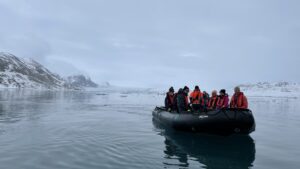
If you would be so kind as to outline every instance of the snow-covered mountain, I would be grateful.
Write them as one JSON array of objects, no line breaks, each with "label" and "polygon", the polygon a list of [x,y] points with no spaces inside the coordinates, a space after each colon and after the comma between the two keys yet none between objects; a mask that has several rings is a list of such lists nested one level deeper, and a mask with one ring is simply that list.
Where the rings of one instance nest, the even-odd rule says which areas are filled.
[{"label": "snow-covered mountain", "polygon": [[300,95],[300,83],[282,82],[276,82],[272,83],[268,82],[258,82],[260,83],[252,84],[245,84],[239,85],[244,92],[250,96],[270,96],[295,97],[299,97]]},{"label": "snow-covered mountain", "polygon": [[33,60],[29,59],[22,59],[15,56],[11,54],[7,53],[0,52],[0,87],[21,88],[41,88],[56,89],[65,88],[65,81],[58,75],[53,73],[43,66],[37,62]]},{"label": "snow-covered mountain", "polygon": [[70,86],[73,86],[77,88],[84,88],[89,87],[94,88],[98,87],[98,84],[97,84],[90,79],[91,78],[83,75],[74,75],[72,76],[68,76],[66,79],[66,84]]},{"label": "snow-covered mountain", "polygon": [[97,87],[99,86],[95,83],[88,77],[81,75],[71,76],[65,79],[57,74],[53,73],[39,63],[31,59],[25,59],[19,58],[11,54],[7,53],[0,52],[0,88],[22,88],[45,89],[82,89],[86,87]]}]

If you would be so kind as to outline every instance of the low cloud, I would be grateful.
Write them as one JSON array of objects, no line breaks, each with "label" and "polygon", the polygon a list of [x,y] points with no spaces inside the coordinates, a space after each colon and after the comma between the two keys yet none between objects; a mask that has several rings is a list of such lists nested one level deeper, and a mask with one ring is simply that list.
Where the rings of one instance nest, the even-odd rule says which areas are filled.
[{"label": "low cloud", "polygon": [[280,80],[299,81],[299,52],[300,35],[298,22],[300,14],[298,1],[275,1],[269,0],[263,1],[255,0],[239,2],[231,0],[222,2],[192,0],[188,1],[170,0],[162,1],[158,0],[148,1],[131,0],[125,1],[116,0],[108,1],[92,1],[26,0],[15,1],[9,0],[0,0],[0,18],[3,25],[0,31],[0,51],[9,52],[21,57],[32,57],[61,74],[69,74],[81,72],[88,74],[98,82],[109,81],[117,85],[160,86],[196,84],[203,86],[230,86],[238,83],[262,81],[276,81]]}]

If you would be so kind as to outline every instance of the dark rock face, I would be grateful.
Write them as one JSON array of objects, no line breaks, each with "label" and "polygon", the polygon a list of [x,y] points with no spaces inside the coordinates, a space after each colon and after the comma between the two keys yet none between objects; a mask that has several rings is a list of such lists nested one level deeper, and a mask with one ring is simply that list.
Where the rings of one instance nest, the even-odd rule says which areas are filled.
[{"label": "dark rock face", "polygon": [[66,83],[69,85],[73,86],[77,88],[91,87],[95,88],[98,87],[98,84],[97,84],[90,79],[90,78],[83,75],[73,75],[75,76],[70,76],[66,78]]}]

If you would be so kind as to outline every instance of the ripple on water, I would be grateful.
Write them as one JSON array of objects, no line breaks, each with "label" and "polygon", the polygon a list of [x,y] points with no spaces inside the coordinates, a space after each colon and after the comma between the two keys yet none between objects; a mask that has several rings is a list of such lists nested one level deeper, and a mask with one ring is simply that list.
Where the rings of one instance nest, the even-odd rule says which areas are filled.
[{"label": "ripple on water", "polygon": [[[250,138],[228,140],[221,138],[184,134],[179,132],[171,133],[167,132],[162,128],[157,128],[152,124],[151,111],[155,106],[150,104],[158,102],[145,95],[140,96],[146,104],[140,104],[139,100],[131,96],[116,101],[111,95],[100,97],[94,94],[76,93],[69,92],[63,93],[40,92],[36,94],[30,93],[30,96],[18,95],[18,99],[2,99],[0,106],[0,132],[4,131],[0,136],[0,168],[44,169],[61,168],[79,169],[108,168],[201,168],[251,168],[253,164],[255,168],[273,168],[277,166],[291,168],[297,168],[299,153],[297,138],[299,122],[299,105],[288,100],[271,100],[267,99],[249,100],[257,122],[257,130],[252,135],[255,142]],[[131,102],[132,97],[136,100]]]}]

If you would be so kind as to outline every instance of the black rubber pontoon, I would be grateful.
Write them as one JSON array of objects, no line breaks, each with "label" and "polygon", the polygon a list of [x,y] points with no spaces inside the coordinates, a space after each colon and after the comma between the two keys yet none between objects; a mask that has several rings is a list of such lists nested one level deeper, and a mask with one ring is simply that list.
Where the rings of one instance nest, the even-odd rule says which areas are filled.
[{"label": "black rubber pontoon", "polygon": [[255,121],[253,116],[251,110],[247,109],[226,109],[204,112],[199,113],[187,112],[183,112],[179,113],[175,112],[170,112],[166,111],[164,107],[156,107],[152,114],[153,114],[153,119],[158,122],[165,126],[170,127],[176,130],[183,131],[205,133],[210,133],[215,134],[228,135],[236,133],[241,134],[249,134],[255,130]]}]

